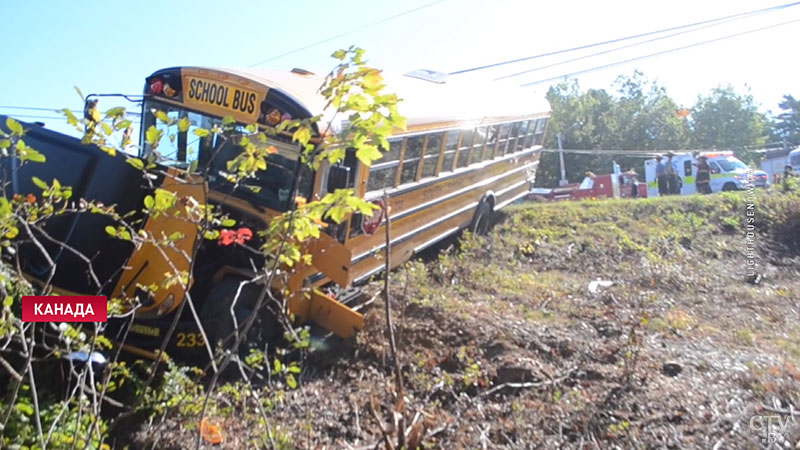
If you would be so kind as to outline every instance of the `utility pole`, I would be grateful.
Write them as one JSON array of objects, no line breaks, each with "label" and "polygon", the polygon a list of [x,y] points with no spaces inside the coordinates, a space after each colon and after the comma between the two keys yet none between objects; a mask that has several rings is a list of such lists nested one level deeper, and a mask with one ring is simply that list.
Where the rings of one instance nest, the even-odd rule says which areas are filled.
[{"label": "utility pole", "polygon": [[557,139],[559,150],[560,172],[560,177],[559,186],[567,186],[568,182],[566,175],[562,143],[562,139],[565,133],[569,132],[572,128],[583,126],[581,121],[576,122],[565,130],[557,134]]}]

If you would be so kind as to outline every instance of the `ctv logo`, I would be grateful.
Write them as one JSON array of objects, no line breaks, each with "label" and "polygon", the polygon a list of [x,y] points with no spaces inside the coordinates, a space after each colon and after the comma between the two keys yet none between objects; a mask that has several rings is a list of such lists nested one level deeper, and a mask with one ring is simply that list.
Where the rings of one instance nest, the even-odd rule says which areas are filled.
[{"label": "ctv logo", "polygon": [[107,322],[107,300],[105,296],[22,296],[22,322]]}]

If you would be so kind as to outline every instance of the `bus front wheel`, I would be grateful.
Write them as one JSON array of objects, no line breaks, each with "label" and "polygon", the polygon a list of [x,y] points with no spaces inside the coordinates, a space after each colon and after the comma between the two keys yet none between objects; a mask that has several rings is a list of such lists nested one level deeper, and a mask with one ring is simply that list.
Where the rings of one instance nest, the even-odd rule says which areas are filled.
[{"label": "bus front wheel", "polygon": [[[216,324],[206,329],[208,339],[212,344],[212,348],[218,345],[225,349],[231,349],[238,337],[238,330],[243,330],[245,323],[253,311],[264,286],[253,283],[241,284],[245,280],[233,278],[223,280],[212,289],[205,301],[200,314],[201,320],[204,324]],[[282,329],[272,309],[268,307],[269,296],[262,304],[253,324],[249,329],[246,336],[241,340],[243,350],[252,347],[259,347],[277,337]]]}]

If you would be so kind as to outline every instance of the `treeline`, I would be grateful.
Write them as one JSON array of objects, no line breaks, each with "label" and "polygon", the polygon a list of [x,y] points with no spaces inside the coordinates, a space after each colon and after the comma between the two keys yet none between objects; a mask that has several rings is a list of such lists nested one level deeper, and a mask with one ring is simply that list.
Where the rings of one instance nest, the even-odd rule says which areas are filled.
[{"label": "treeline", "polygon": [[[733,150],[739,158],[748,163],[757,163],[760,157],[754,150],[786,141],[789,146],[800,145],[800,101],[786,94],[780,104],[781,112],[773,117],[758,111],[757,104],[749,93],[738,93],[731,86],[714,88],[709,95],[699,97],[694,105],[689,108],[681,107],[667,94],[666,90],[637,71],[631,76],[620,76],[615,82],[610,92],[604,89],[581,90],[576,79],[550,88],[547,95],[552,111],[545,148],[558,149],[557,134],[563,131],[562,144],[565,149],[621,150],[709,149]],[[579,183],[587,172],[608,173],[613,159],[625,170],[633,169],[642,174],[643,158],[614,155],[583,155],[566,153],[564,158],[568,180]],[[542,157],[536,180],[537,186],[557,186],[560,172],[557,153],[547,151]],[[571,127],[579,122],[583,125]]]}]

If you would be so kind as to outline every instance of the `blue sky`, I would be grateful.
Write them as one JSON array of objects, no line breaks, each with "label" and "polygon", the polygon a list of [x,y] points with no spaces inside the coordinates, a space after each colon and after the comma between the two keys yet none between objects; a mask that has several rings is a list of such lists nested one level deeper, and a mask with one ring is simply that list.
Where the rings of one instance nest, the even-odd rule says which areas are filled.
[{"label": "blue sky", "polygon": [[[86,93],[141,93],[145,76],[160,68],[184,65],[244,67],[344,32],[361,29],[341,38],[265,63],[258,67],[285,69],[299,67],[323,73],[333,65],[329,55],[336,49],[354,44],[366,49],[371,65],[398,73],[422,67],[447,72],[757,9],[786,2],[737,0],[721,1],[676,0],[668,2],[622,0],[538,2],[517,0],[421,0],[390,2],[354,0],[321,1],[299,0],[288,2],[244,0],[221,2],[201,1],[79,2],[10,0],[4,3],[4,22],[2,28],[3,68],[0,72],[0,106],[24,106],[48,108],[82,107],[73,86],[78,86]],[[745,36],[579,76],[581,87],[608,88],[618,74],[631,74],[635,68],[659,82],[679,102],[687,106],[719,84],[730,84],[742,93],[748,88],[764,110],[776,111],[782,94],[800,95],[798,72],[800,65],[794,51],[800,29],[800,22]],[[518,84],[800,18],[800,5],[777,12],[535,72],[506,81]],[[576,55],[561,56],[512,65],[463,76],[487,79],[560,61]],[[432,3],[420,10],[368,28],[364,25]],[[47,111],[25,111],[0,108],[0,113],[55,116]],[[63,119],[22,119],[44,121],[49,127],[64,131]],[[526,88],[545,94],[548,84]],[[104,100],[101,109],[113,107],[117,102]]]}]

